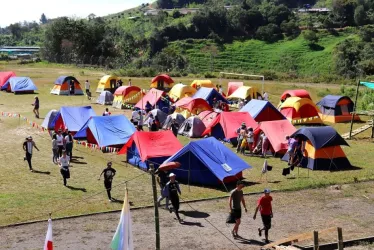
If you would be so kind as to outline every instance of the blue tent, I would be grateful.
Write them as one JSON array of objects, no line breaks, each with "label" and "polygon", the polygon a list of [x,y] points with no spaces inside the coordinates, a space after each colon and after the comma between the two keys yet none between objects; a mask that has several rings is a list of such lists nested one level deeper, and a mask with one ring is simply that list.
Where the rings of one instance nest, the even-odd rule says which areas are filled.
[{"label": "blue tent", "polygon": [[96,144],[100,147],[123,145],[128,142],[128,141],[135,131],[134,125],[123,115],[118,115],[116,116],[95,116],[91,117],[75,135],[73,139],[86,139],[88,143]]},{"label": "blue tent", "polygon": [[56,79],[54,84],[57,85],[61,85],[65,82],[67,81],[74,80],[74,81],[79,83],[79,82],[75,77],[71,76],[61,76]]},{"label": "blue tent", "polygon": [[88,120],[88,119],[93,116],[97,116],[93,109],[89,106],[79,107],[72,107],[64,106],[66,107],[61,107],[60,112],[55,118],[55,119],[51,125],[55,128],[55,130],[68,128],[67,129],[70,131],[75,132],[79,131],[82,127]]},{"label": "blue tent", "polygon": [[227,100],[213,88],[210,88],[202,87],[191,97],[194,98],[201,98],[207,101],[211,107],[213,105],[213,101],[215,97],[217,101],[222,101],[227,103]]},{"label": "blue tent", "polygon": [[55,125],[54,122],[57,116],[60,114],[59,111],[55,110],[50,110],[52,111],[49,111],[47,115],[46,115],[42,124],[42,127],[49,130],[53,130]]},{"label": "blue tent", "polygon": [[166,163],[176,161],[181,163],[181,167],[172,170],[177,176],[177,180],[182,180],[187,182],[208,185],[217,185],[223,182],[226,183],[235,181],[241,178],[243,170],[253,168],[245,162],[238,156],[220,142],[213,137],[209,137],[209,138],[193,141],[188,144],[164,162]]},{"label": "blue tent", "polygon": [[6,85],[8,91],[14,92],[15,94],[20,93],[33,93],[37,88],[31,79],[27,77],[11,77]]},{"label": "blue tent", "polygon": [[253,99],[245,105],[240,111],[243,112],[247,112],[258,122],[280,120],[287,119],[268,101]]}]

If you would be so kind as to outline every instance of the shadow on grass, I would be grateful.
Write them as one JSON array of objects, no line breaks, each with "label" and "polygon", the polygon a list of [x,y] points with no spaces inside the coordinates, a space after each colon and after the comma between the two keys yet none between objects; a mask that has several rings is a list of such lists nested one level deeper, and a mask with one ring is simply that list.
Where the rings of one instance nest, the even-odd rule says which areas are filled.
[{"label": "shadow on grass", "polygon": [[70,190],[77,191],[87,192],[86,188],[80,188],[67,185],[66,187],[70,189]]},{"label": "shadow on grass", "polygon": [[196,211],[179,211],[179,213],[180,213],[187,217],[196,218],[206,218],[210,216],[210,214],[204,212]]},{"label": "shadow on grass", "polygon": [[256,240],[243,238],[243,237],[240,236],[236,238],[238,243],[249,245],[262,246],[264,246],[266,243]]},{"label": "shadow on grass", "polygon": [[[116,203],[123,204],[124,200],[113,198],[112,197],[112,202]],[[129,201],[130,206],[133,206],[134,205],[133,202]]]},{"label": "shadow on grass", "polygon": [[83,162],[78,160],[72,159],[71,162],[72,163],[80,165],[87,165],[87,162]]},{"label": "shadow on grass", "polygon": [[181,225],[192,226],[205,227],[199,222],[195,222],[183,221],[182,220]]},{"label": "shadow on grass", "polygon": [[350,166],[352,167],[340,168],[336,169],[335,167],[335,169],[331,169],[330,172],[334,172],[345,171],[353,171],[360,170],[363,168],[355,166]]},{"label": "shadow on grass", "polygon": [[51,172],[49,171],[43,171],[35,170],[34,168],[33,173],[41,174],[50,175]]},{"label": "shadow on grass", "polygon": [[84,159],[84,157],[77,156],[74,156],[73,155],[72,160],[77,159]]},{"label": "shadow on grass", "polygon": [[318,44],[309,44],[309,48],[314,51],[321,51],[325,49],[324,47]]}]

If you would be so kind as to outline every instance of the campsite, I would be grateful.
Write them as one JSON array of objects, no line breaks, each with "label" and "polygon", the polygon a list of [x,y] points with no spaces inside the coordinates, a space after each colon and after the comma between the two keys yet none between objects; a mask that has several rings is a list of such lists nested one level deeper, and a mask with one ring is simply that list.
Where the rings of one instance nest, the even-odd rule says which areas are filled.
[{"label": "campsite", "polygon": [[[0,64],[0,72],[14,72],[16,76],[28,77],[36,87],[33,94],[15,94],[4,91],[0,92],[0,140],[2,144],[2,169],[0,176],[0,236],[0,244],[6,249],[38,249],[43,244],[47,220],[51,211],[55,223],[54,240],[57,249],[107,249],[117,225],[126,187],[132,210],[135,249],[154,249],[153,199],[151,178],[148,169],[149,163],[158,164],[169,161],[190,162],[175,171],[182,190],[181,213],[187,225],[180,224],[166,211],[160,208],[161,249],[239,249],[219,233],[214,227],[230,238],[230,228],[224,222],[228,212],[227,201],[228,192],[234,188],[235,183],[222,185],[229,176],[243,177],[245,184],[244,193],[254,193],[246,197],[249,209],[248,214],[243,215],[242,234],[246,242],[237,242],[241,249],[259,249],[263,244],[255,231],[260,221],[253,222],[252,217],[257,198],[266,187],[274,191],[274,229],[270,237],[273,241],[295,234],[332,227],[343,227],[345,239],[372,237],[374,229],[373,198],[374,167],[371,160],[374,150],[370,129],[356,135],[350,140],[339,141],[342,135],[350,131],[350,123],[330,123],[346,119],[348,111],[342,108],[335,113],[331,111],[331,106],[350,105],[347,100],[319,95],[321,89],[328,89],[330,95],[340,95],[340,85],[265,81],[264,89],[269,95],[269,102],[256,100],[257,93],[261,94],[262,82],[257,80],[243,80],[244,84],[233,90],[227,86],[238,79],[215,78],[196,82],[194,78],[173,78],[174,82],[197,88],[196,92],[188,88],[177,87],[172,94],[180,99],[176,108],[183,117],[180,122],[182,128],[200,127],[195,131],[180,129],[177,139],[170,131],[138,132],[130,122],[132,106],[145,110],[147,101],[158,106],[159,111],[153,110],[156,115],[169,109],[167,92],[156,89],[161,81],[150,78],[131,78],[133,88],[123,88],[113,96],[111,105],[100,93],[113,90],[109,77],[101,78],[110,73],[100,69],[85,69],[54,64],[36,63],[25,66],[9,63]],[[273,152],[283,154],[288,149],[281,133],[304,133],[310,142],[305,148],[309,153],[307,167],[298,168],[289,176],[282,176],[282,169],[288,165],[278,157],[270,156],[266,158],[273,170],[262,174],[264,159],[258,156],[240,155],[230,143],[237,138],[235,131],[243,121],[257,129],[255,137],[263,130],[270,139]],[[54,130],[65,127],[74,133],[74,140],[80,140],[74,146],[73,154],[76,158],[71,164],[71,176],[67,188],[63,186],[58,167],[51,163],[51,139],[48,129]],[[217,113],[210,107],[219,94],[214,88],[216,84],[222,85],[228,100],[250,96],[252,100],[240,109],[232,106],[229,111]],[[112,194],[116,201],[108,203],[102,181],[96,180],[109,160],[117,171],[113,185]],[[23,159],[22,142],[30,134],[41,151],[33,155],[34,172],[29,172]],[[225,160],[233,162],[229,170],[205,174],[215,162]],[[306,89],[311,96],[293,97],[292,93],[277,109],[283,93],[294,89]],[[40,99],[40,119],[35,118],[32,112],[34,96]],[[332,164],[331,157],[342,157],[349,160],[349,167],[344,169],[340,163]],[[353,122],[353,130],[363,127],[371,117],[361,115],[360,122]],[[74,78],[74,95],[66,95],[68,77]],[[115,212],[60,220],[56,218],[114,211]],[[320,237],[321,244],[337,240],[333,234]],[[87,79],[91,83],[91,99],[85,94],[84,83]],[[322,128],[327,135],[336,138],[335,144],[321,136]],[[12,227],[4,226],[33,221],[42,221],[38,223]],[[164,88],[173,88],[168,78],[163,78]],[[48,113],[54,122],[42,124]],[[125,127],[122,131],[113,132],[112,127]],[[312,130],[305,132],[302,128],[313,124]],[[125,87],[130,77],[121,76]],[[106,107],[112,116],[102,116]],[[302,244],[309,245],[313,243],[310,238]],[[330,126],[314,126],[323,123]],[[224,160],[220,159],[220,155],[227,156]],[[179,247],[175,246],[175,241],[180,242]],[[320,165],[328,168],[321,171]],[[125,100],[129,106],[122,105]]]}]

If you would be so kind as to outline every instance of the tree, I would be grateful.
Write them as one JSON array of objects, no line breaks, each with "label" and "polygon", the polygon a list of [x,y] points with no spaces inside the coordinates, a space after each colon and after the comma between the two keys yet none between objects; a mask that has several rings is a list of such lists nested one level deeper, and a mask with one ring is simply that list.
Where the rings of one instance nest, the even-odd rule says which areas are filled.
[{"label": "tree", "polygon": [[49,23],[48,22],[48,20],[45,14],[43,12],[40,19],[40,23],[43,24]]},{"label": "tree", "polygon": [[284,32],[286,36],[293,37],[295,37],[300,34],[300,29],[297,23],[293,20],[292,20],[288,22],[286,21],[282,22],[281,27],[282,32]]},{"label": "tree", "polygon": [[89,19],[87,20],[92,20],[96,18],[96,15],[92,13],[90,14],[89,14],[87,18]]},{"label": "tree", "polygon": [[267,25],[259,27],[257,31],[256,32],[256,38],[267,42],[275,42],[280,39],[282,38],[281,30],[280,29],[277,25],[271,23]]},{"label": "tree", "polygon": [[359,33],[360,38],[361,36],[362,41],[367,42],[371,42],[373,40],[374,36],[374,26],[372,25],[368,25],[360,28]]},{"label": "tree", "polygon": [[17,23],[9,25],[9,27],[8,27],[13,37],[13,38],[18,39],[20,39],[22,35],[22,28],[20,24],[21,23]]},{"label": "tree", "polygon": [[366,13],[363,5],[360,5],[355,9],[354,14],[354,19],[357,26],[360,26],[365,25],[367,20],[366,19]]},{"label": "tree", "polygon": [[304,39],[311,45],[314,44],[316,44],[318,41],[319,40],[317,35],[315,31],[311,30],[306,30],[303,34]]}]

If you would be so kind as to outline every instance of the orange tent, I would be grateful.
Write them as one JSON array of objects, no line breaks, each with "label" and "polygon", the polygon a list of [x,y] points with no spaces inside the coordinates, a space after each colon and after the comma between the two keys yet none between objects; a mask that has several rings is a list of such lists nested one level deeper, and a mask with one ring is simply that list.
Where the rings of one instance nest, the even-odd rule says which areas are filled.
[{"label": "orange tent", "polygon": [[74,81],[74,95],[83,95],[83,91],[82,90],[79,82],[75,77],[71,76],[61,76],[55,81],[55,85],[53,88],[50,93],[52,94],[59,95],[70,95],[70,85],[71,81]]}]

